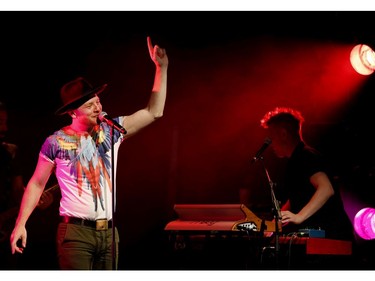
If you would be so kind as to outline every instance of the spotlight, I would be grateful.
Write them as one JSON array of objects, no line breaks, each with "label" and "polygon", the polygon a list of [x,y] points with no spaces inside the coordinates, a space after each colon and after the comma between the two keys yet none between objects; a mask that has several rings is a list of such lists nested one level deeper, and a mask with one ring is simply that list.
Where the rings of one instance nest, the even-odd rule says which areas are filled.
[{"label": "spotlight", "polygon": [[365,44],[357,44],[352,50],[350,55],[350,59],[352,67],[360,74],[364,75],[368,75],[372,74],[375,70],[375,53],[373,49],[367,45]]},{"label": "spotlight", "polygon": [[375,239],[375,209],[371,208],[363,208],[355,215],[354,222],[354,228],[357,234],[362,238],[366,240],[370,240]]}]

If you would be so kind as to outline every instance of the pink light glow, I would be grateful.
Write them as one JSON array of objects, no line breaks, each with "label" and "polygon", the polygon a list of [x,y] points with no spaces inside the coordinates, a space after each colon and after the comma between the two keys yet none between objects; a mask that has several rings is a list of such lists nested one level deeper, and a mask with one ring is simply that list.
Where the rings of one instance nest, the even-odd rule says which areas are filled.
[{"label": "pink light glow", "polygon": [[354,227],[357,234],[362,238],[366,240],[370,240],[375,239],[375,209],[371,208],[362,208],[356,215],[354,219]]}]

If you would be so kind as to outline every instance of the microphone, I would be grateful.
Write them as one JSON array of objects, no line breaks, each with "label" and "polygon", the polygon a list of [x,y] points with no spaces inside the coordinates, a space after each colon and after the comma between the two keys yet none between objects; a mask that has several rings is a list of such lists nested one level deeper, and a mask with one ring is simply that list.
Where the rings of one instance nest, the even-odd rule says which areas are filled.
[{"label": "microphone", "polygon": [[255,156],[253,158],[251,162],[253,163],[257,161],[260,158],[262,154],[272,142],[272,140],[270,138],[266,137],[263,144],[257,152]]},{"label": "microphone", "polygon": [[124,127],[119,124],[119,123],[114,120],[105,112],[101,112],[101,113],[98,117],[98,119],[102,122],[104,122],[108,124],[109,126],[113,127],[121,133],[124,134],[128,133],[127,132]]}]

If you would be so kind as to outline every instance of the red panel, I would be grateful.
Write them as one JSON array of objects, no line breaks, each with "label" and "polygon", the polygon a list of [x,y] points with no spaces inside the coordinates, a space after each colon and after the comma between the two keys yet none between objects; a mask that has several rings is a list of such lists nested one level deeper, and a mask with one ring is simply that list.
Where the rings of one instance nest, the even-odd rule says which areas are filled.
[{"label": "red panel", "polygon": [[352,253],[352,244],[350,241],[336,240],[324,238],[309,238],[307,241],[306,249],[306,253],[309,254],[333,255],[351,255]]},{"label": "red panel", "polygon": [[352,242],[348,241],[341,240],[337,240],[325,238],[321,238],[299,237],[280,237],[279,242],[281,244],[285,244],[289,243],[292,238],[292,244],[297,245],[306,245],[306,254],[325,255],[352,255]]}]

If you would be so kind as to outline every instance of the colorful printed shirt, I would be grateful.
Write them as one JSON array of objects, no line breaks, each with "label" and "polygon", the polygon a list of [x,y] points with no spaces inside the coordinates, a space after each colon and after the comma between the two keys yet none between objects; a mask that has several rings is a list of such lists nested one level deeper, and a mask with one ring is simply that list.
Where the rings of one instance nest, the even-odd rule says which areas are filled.
[{"label": "colorful printed shirt", "polygon": [[[111,156],[112,140],[111,127],[104,122],[94,128],[93,133],[87,133],[81,134],[74,131],[68,126],[57,131],[52,135],[47,138],[41,148],[40,155],[55,165],[55,172],[61,191],[61,196],[59,211],[61,216],[69,216],[92,220],[107,218],[108,220],[112,218],[112,175],[111,171],[112,167]],[[118,149],[125,137],[116,130],[113,130],[114,166],[114,170],[116,173]],[[120,124],[123,117],[114,118]]]}]

